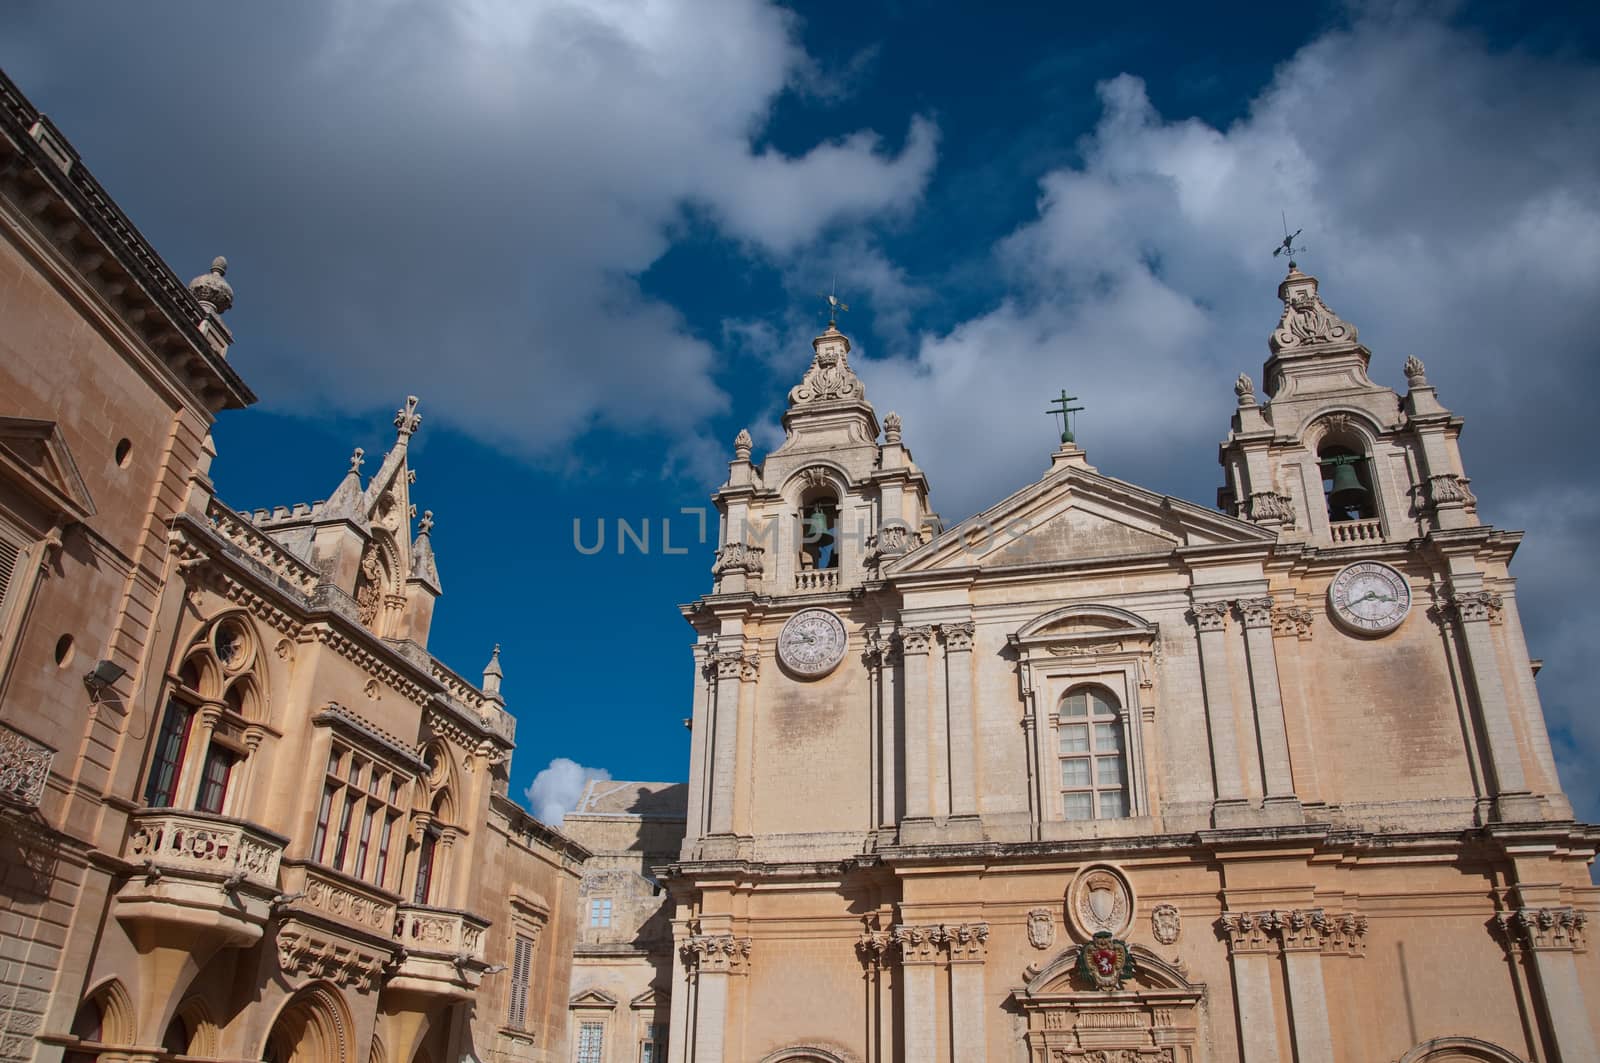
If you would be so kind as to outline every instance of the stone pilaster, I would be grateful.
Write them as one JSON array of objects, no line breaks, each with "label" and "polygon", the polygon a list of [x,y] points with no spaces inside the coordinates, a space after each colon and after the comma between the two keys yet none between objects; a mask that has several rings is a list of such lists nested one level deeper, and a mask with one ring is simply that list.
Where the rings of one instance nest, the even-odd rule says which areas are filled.
[{"label": "stone pilaster", "polygon": [[1269,596],[1238,599],[1235,604],[1243,625],[1257,733],[1260,744],[1264,796],[1268,806],[1281,805],[1296,819],[1300,818],[1293,782],[1281,692],[1273,642],[1273,622],[1274,600]]},{"label": "stone pilaster", "polygon": [[710,759],[712,774],[709,796],[708,834],[732,834],[738,735],[740,687],[745,658],[740,651],[718,650],[713,659],[716,675],[714,701],[714,718],[711,737],[712,749]]},{"label": "stone pilaster", "polygon": [[1272,1000],[1271,984],[1275,944],[1273,939],[1278,927],[1277,917],[1269,912],[1224,913],[1217,924],[1227,940],[1241,1040],[1241,1063],[1278,1063],[1277,1025]]},{"label": "stone pilaster", "polygon": [[945,926],[945,944],[950,955],[951,1059],[956,1060],[980,1060],[986,1057],[985,1011],[983,1002],[984,966],[987,955],[988,924],[984,923],[964,924]]},{"label": "stone pilaster", "polygon": [[1221,827],[1232,812],[1243,810],[1245,803],[1238,747],[1238,738],[1228,681],[1226,634],[1228,603],[1224,601],[1195,602],[1192,609],[1199,640],[1207,723],[1210,739],[1216,798],[1214,821]]},{"label": "stone pilaster", "polygon": [[932,628],[924,626],[903,628],[900,638],[904,664],[905,686],[904,696],[906,724],[905,749],[905,769],[906,817],[911,818],[928,818],[932,813],[929,754],[929,713],[928,658],[932,637]]},{"label": "stone pilaster", "polygon": [[894,943],[899,947],[902,969],[901,973],[903,1026],[902,1048],[905,1060],[935,1060],[939,1058],[938,1041],[937,975],[946,932],[942,926],[909,926],[896,924],[891,931]]},{"label": "stone pilaster", "polygon": [[1327,928],[1326,916],[1321,908],[1284,910],[1276,913],[1283,954],[1295,1058],[1299,1060],[1332,1060],[1334,1056],[1322,963],[1323,944]]},{"label": "stone pilaster", "polygon": [[1553,1042],[1551,1063],[1570,1063],[1600,1059],[1600,1045],[1596,1039],[1590,1008],[1586,1004],[1575,954],[1586,947],[1587,913],[1569,906],[1515,909],[1500,916],[1503,929],[1512,950],[1525,952],[1534,974]]},{"label": "stone pilaster", "polygon": [[950,813],[954,816],[975,816],[977,812],[972,671],[973,622],[942,624],[941,633],[945,645],[948,735]]},{"label": "stone pilaster", "polygon": [[695,985],[693,1022],[689,1025],[693,1031],[692,1063],[721,1063],[725,1058],[726,1031],[728,1019],[729,977],[747,975],[752,943],[750,938],[723,934],[690,934],[680,947],[680,956]]},{"label": "stone pilaster", "polygon": [[716,667],[712,658],[713,648],[708,644],[697,644],[693,649],[696,671],[691,721],[691,735],[689,791],[687,796],[685,844],[692,844],[709,829],[706,814],[710,799],[708,794],[712,772],[708,759],[710,750],[710,734],[713,724]]},{"label": "stone pilaster", "polygon": [[1479,719],[1488,756],[1495,818],[1505,822],[1539,818],[1540,808],[1529,792],[1490,626],[1498,618],[1502,603],[1499,595],[1485,591],[1453,591],[1449,595],[1446,615],[1457,625],[1466,659],[1465,663],[1477,701]]}]

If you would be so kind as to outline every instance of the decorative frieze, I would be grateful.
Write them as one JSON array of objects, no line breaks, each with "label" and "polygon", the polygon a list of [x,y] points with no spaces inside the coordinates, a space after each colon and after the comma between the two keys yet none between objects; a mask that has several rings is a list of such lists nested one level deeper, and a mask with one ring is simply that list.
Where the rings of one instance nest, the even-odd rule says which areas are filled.
[{"label": "decorative frieze", "polygon": [[1176,1063],[1175,1047],[1170,1046],[1157,1047],[1115,1048],[1110,1049],[1094,1048],[1053,1048],[1050,1060],[1054,1063]]},{"label": "decorative frieze", "polygon": [[391,960],[390,956],[371,952],[340,942],[314,935],[302,929],[285,927],[279,930],[276,943],[279,965],[284,974],[292,978],[297,975],[316,980],[330,980],[343,987],[350,987],[364,993],[376,988]]},{"label": "decorative frieze", "polygon": [[731,934],[696,934],[690,936],[680,947],[680,956],[686,968],[702,973],[743,974],[748,972],[752,941],[750,937],[737,937]]},{"label": "decorative frieze", "polygon": [[55,751],[0,723],[0,800],[29,809],[36,808],[41,801]]},{"label": "decorative frieze", "polygon": [[1501,925],[1509,941],[1515,946],[1539,950],[1580,950],[1586,947],[1586,935],[1587,913],[1569,906],[1525,908],[1503,913],[1499,917]]}]

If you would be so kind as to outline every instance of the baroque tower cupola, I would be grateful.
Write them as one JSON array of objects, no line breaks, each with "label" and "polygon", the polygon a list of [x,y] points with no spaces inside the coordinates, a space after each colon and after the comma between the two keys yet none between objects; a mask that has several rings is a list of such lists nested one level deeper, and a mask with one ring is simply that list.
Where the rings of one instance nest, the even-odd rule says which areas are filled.
[{"label": "baroque tower cupola", "polygon": [[1258,397],[1253,379],[1241,372],[1234,385],[1237,404],[1230,433],[1219,449],[1227,483],[1219,492],[1219,504],[1235,515],[1276,530],[1281,539],[1342,546],[1405,540],[1439,529],[1477,525],[1476,501],[1462,472],[1457,442],[1463,422],[1440,405],[1416,357],[1406,361],[1407,392],[1403,397],[1367,376],[1372,352],[1359,341],[1358,330],[1322,301],[1318,280],[1293,263],[1277,290],[1283,312],[1268,340],[1269,354],[1263,368],[1264,398]]},{"label": "baroque tower cupola", "polygon": [[713,496],[721,514],[721,535],[715,568],[718,594],[757,592],[771,595],[826,594],[846,591],[874,577],[881,563],[914,547],[928,519],[927,482],[902,439],[902,418],[890,412],[881,426],[863,384],[850,365],[851,342],[833,320],[812,342],[813,358],[801,381],[791,389],[782,419],[785,441],[758,464],[751,461],[753,439],[744,429],[736,437],[728,482]]}]

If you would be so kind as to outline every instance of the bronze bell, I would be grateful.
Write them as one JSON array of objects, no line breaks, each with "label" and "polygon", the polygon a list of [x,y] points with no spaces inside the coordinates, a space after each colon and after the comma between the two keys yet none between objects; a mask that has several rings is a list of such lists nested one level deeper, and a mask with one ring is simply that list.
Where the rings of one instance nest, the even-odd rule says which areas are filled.
[{"label": "bronze bell", "polygon": [[1351,457],[1332,458],[1333,472],[1329,500],[1334,506],[1345,509],[1361,509],[1367,504],[1370,492],[1360,481],[1355,466],[1359,458]]}]

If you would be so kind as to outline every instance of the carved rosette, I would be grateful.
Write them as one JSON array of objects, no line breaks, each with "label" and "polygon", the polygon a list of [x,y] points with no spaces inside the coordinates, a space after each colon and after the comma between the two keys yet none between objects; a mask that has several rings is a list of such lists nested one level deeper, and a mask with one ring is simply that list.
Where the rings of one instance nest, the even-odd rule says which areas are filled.
[{"label": "carved rosette", "polygon": [[1586,945],[1587,913],[1569,906],[1525,908],[1499,914],[1499,920],[1508,940],[1514,947],[1523,947],[1535,950],[1558,950],[1569,951],[1583,949]]},{"label": "carved rosette", "polygon": [[747,974],[753,939],[726,934],[697,934],[689,937],[680,948],[680,955],[687,969],[701,973]]},{"label": "carved rosette", "polygon": [[1296,516],[1291,496],[1274,491],[1252,492],[1249,502],[1249,520],[1258,523],[1279,523],[1288,531],[1296,526]]},{"label": "carved rosette", "polygon": [[933,634],[932,626],[914,626],[901,629],[899,635],[902,651],[906,654],[925,654],[929,652]]},{"label": "carved rosette", "polygon": [[739,541],[731,541],[718,549],[712,571],[714,575],[719,577],[730,572],[738,572],[753,576],[761,576],[764,566],[764,548]]},{"label": "carved rosette", "polygon": [[971,652],[975,627],[974,622],[962,622],[942,625],[940,631],[948,652]]},{"label": "carved rosette", "polygon": [[1449,615],[1462,622],[1499,622],[1503,601],[1499,594],[1485,591],[1450,593],[1447,598]]},{"label": "carved rosette", "polygon": [[1234,603],[1246,628],[1265,628],[1272,624],[1274,600],[1269,596],[1236,599]]},{"label": "carved rosette", "polygon": [[1477,499],[1468,486],[1469,482],[1468,478],[1451,473],[1429,476],[1428,491],[1429,499],[1435,508],[1447,508],[1460,507],[1475,510]]},{"label": "carved rosette", "polygon": [[1228,601],[1214,601],[1212,602],[1197,602],[1192,607],[1191,614],[1199,631],[1204,632],[1225,630],[1229,607]]},{"label": "carved rosette", "polygon": [[1290,606],[1276,611],[1273,616],[1273,625],[1274,635],[1278,637],[1294,636],[1303,641],[1309,641],[1312,636],[1313,612],[1309,609],[1297,606]]}]

